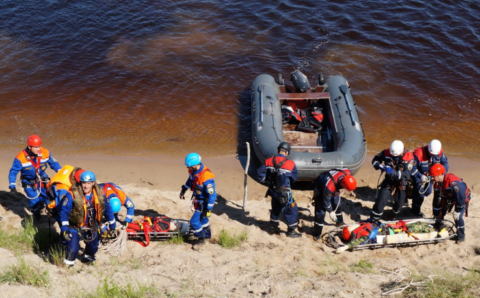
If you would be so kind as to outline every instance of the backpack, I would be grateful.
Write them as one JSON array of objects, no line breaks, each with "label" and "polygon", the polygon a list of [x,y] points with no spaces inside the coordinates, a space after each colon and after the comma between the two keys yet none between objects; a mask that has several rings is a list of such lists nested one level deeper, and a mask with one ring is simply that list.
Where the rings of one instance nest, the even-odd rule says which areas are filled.
[{"label": "backpack", "polygon": [[287,158],[284,159],[284,160],[277,164],[276,159],[276,157],[273,157],[272,162],[274,167],[274,171],[271,173],[270,180],[270,188],[275,191],[278,195],[279,204],[284,205],[288,203],[289,195],[288,188],[284,187],[283,188],[280,184],[279,170],[287,160]]}]

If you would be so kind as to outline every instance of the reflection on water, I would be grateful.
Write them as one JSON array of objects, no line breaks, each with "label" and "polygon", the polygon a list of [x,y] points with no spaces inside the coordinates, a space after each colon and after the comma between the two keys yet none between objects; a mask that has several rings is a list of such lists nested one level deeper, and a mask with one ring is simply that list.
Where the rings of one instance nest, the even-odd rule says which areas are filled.
[{"label": "reflection on water", "polygon": [[448,154],[480,159],[476,135],[480,135],[480,102],[478,82],[480,60],[477,17],[480,12],[479,4],[466,2],[448,4],[438,0],[426,3],[392,3],[388,1],[360,1],[342,4],[322,1],[281,2],[224,1],[221,6],[211,1],[145,1],[132,3],[128,1],[51,1],[44,3],[4,0],[0,5],[0,147],[9,148],[23,145],[28,134],[37,133],[48,141],[49,146],[73,152],[94,151],[140,154],[151,152],[182,154],[193,150],[208,154],[234,154],[237,149],[237,142],[247,140],[250,132],[248,103],[250,86],[256,76],[265,72],[274,76],[281,71],[286,79],[289,73],[298,67],[315,83],[318,71],[328,76],[341,75],[348,79],[364,126],[370,152],[377,152],[387,147],[395,139],[402,139],[410,149],[425,144],[433,138],[441,139]]}]

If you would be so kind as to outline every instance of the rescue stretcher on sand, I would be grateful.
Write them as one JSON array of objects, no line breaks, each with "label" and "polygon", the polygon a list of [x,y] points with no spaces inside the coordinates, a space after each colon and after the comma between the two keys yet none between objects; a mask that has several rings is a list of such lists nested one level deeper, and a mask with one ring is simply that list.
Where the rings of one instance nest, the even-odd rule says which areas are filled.
[{"label": "rescue stretcher on sand", "polygon": [[[331,230],[327,233],[328,237],[324,238],[327,245],[336,249],[337,254],[347,250],[353,250],[375,249],[387,247],[401,247],[416,246],[424,244],[436,244],[447,240],[452,239],[456,236],[456,231],[454,222],[447,220],[442,221],[443,224],[439,232],[435,227],[435,218],[427,219],[421,218],[419,219],[410,219],[394,221],[378,222],[373,222],[378,231],[369,231],[353,241],[354,236],[347,240],[344,239],[349,237],[349,233],[345,234],[346,229],[352,229],[360,226],[364,222],[360,222],[350,225],[343,225]],[[429,232],[421,232],[409,231],[408,226],[412,227],[414,224],[421,225],[428,228]]]},{"label": "rescue stretcher on sand", "polygon": [[[133,231],[127,228],[127,235],[129,240],[142,241],[150,241],[148,240],[156,241],[169,240],[176,237],[183,236],[181,237],[187,236],[185,237],[193,236],[193,232],[190,230],[189,221],[181,219],[171,219],[170,225],[168,231],[156,231],[153,229],[151,230]],[[174,222],[176,224],[175,228],[171,227]]]}]

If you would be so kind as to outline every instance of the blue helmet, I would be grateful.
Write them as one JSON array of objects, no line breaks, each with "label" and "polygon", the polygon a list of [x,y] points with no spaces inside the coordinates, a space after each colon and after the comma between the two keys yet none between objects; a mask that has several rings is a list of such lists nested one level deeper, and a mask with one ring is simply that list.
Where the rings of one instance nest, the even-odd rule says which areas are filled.
[{"label": "blue helmet", "polygon": [[187,155],[185,159],[185,165],[188,167],[190,167],[198,165],[201,163],[201,158],[199,154],[195,153],[191,153]]},{"label": "blue helmet", "polygon": [[93,172],[89,171],[86,171],[81,174],[80,179],[81,182],[95,182],[96,180],[95,174]]},{"label": "blue helmet", "polygon": [[119,212],[121,208],[121,204],[120,200],[116,197],[112,197],[109,201],[110,206],[114,214]]}]

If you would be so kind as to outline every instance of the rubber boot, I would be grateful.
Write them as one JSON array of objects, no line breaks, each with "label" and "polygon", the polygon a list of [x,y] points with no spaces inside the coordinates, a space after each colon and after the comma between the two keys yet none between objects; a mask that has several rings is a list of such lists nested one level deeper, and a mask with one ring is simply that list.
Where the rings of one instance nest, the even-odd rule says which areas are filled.
[{"label": "rubber boot", "polygon": [[205,237],[206,239],[210,239],[211,237],[211,231],[210,226],[205,228],[204,229],[205,233]]},{"label": "rubber boot", "polygon": [[281,232],[280,228],[277,226],[271,226],[269,233],[269,234],[274,235],[279,235]]},{"label": "rubber boot", "polygon": [[302,237],[302,234],[299,233],[294,229],[289,228],[286,234],[288,236],[286,237],[297,238]]}]

